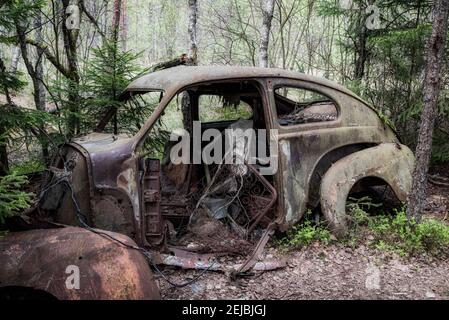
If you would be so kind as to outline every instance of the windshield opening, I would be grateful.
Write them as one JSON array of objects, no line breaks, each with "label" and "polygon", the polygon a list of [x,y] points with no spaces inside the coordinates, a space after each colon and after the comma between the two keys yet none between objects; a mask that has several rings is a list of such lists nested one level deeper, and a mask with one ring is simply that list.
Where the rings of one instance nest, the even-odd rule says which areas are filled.
[{"label": "windshield opening", "polygon": [[159,104],[163,96],[163,91],[151,91],[146,93],[138,92],[129,92],[129,98],[125,101],[116,102],[116,105],[110,107],[110,108],[100,120],[97,126],[97,131],[114,134],[118,134],[132,136],[138,132]]}]

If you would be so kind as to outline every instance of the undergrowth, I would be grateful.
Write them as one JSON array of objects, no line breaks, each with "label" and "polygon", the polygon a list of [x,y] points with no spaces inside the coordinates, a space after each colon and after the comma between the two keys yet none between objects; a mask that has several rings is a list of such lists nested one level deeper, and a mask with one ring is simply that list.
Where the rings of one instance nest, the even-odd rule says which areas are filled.
[{"label": "undergrowth", "polygon": [[45,170],[45,166],[44,162],[39,159],[35,158],[30,158],[30,159],[23,161],[19,163],[13,164],[11,171],[18,175],[25,175],[44,171]]},{"label": "undergrowth", "polygon": [[311,211],[308,211],[304,220],[300,225],[293,226],[291,230],[287,232],[286,236],[277,241],[278,246],[285,250],[300,247],[307,246],[317,241],[326,244],[330,244],[332,239],[330,231],[326,227],[326,226],[320,223],[315,223],[311,218]]},{"label": "undergrowth", "polygon": [[413,219],[407,219],[405,208],[395,209],[390,213],[379,212],[381,205],[373,203],[369,197],[358,199],[348,199],[347,211],[351,230],[345,238],[337,240],[333,238],[323,222],[315,223],[310,217],[310,211],[302,223],[296,226],[283,238],[278,241],[278,245],[283,249],[289,249],[307,246],[315,242],[326,244],[337,241],[345,245],[353,247],[363,244],[385,251],[395,253],[401,256],[418,255],[424,253],[436,256],[447,254],[449,247],[449,226],[440,221],[433,219],[425,219],[419,224]]}]

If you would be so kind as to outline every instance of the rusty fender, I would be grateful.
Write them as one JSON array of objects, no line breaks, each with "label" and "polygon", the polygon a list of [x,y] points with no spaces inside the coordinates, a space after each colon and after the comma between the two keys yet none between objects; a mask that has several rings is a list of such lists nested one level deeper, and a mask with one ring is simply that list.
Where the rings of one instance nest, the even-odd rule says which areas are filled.
[{"label": "rusty fender", "polygon": [[330,226],[332,231],[338,236],[343,236],[347,233],[348,229],[346,213],[346,201],[349,193],[353,186],[359,181],[364,178],[371,177],[379,178],[385,181],[392,189],[400,201],[406,201],[409,192],[411,188],[414,162],[414,156],[411,150],[406,146],[394,143],[385,143],[374,147],[357,152],[345,157],[338,161],[328,170],[323,179],[321,185],[321,194],[320,198],[322,211]]},{"label": "rusty fender", "polygon": [[[160,299],[159,290],[148,264],[140,252],[125,247],[102,236],[78,227],[62,227],[64,228],[34,230],[22,232],[13,232],[0,239],[0,287],[20,287],[31,288],[44,291],[59,299],[70,300],[89,299]],[[71,273],[67,272],[67,266],[76,266],[79,270],[79,289],[67,287],[66,282]],[[133,241],[127,237],[113,232],[104,232],[126,243],[135,245]]]}]

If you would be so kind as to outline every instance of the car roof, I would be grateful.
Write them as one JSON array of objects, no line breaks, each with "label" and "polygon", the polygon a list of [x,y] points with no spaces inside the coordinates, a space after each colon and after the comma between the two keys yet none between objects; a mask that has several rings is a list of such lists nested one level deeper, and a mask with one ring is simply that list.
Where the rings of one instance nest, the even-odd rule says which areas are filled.
[{"label": "car roof", "polygon": [[161,90],[166,92],[179,89],[196,83],[211,81],[252,78],[277,77],[295,79],[318,84],[332,88],[347,94],[361,101],[366,104],[367,103],[351,91],[340,85],[330,80],[304,74],[299,72],[273,68],[248,67],[234,66],[179,66],[149,73],[138,78],[131,83],[124,92]]}]

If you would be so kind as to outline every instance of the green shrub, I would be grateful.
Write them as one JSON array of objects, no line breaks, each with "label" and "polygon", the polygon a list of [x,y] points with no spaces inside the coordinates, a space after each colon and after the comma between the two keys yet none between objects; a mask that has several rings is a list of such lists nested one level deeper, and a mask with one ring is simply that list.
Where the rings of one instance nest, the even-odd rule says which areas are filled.
[{"label": "green shrub", "polygon": [[11,171],[13,171],[18,175],[24,175],[39,172],[41,172],[45,170],[45,165],[43,161],[41,159],[37,158],[31,158],[16,164],[13,164]]},{"label": "green shrub", "polygon": [[[432,219],[424,219],[420,224],[413,220],[408,221],[404,207],[400,210],[394,210],[392,214],[380,214],[372,216],[367,212],[368,209],[377,208],[381,205],[372,203],[369,197],[358,199],[349,199],[347,209],[350,225],[350,230],[347,237],[341,240],[342,243],[353,247],[363,242],[380,250],[393,252],[402,256],[408,256],[423,253],[437,255],[448,252],[449,246],[449,226],[440,221]],[[310,210],[305,218],[304,222],[292,228],[285,237],[278,241],[278,245],[286,249],[307,246],[316,241],[326,244],[331,243],[331,234],[327,228],[321,224],[315,224],[310,218]]]},{"label": "green shrub", "polygon": [[13,172],[12,174],[4,176],[0,178],[0,223],[3,223],[6,217],[12,216],[18,213],[23,210],[28,208],[31,202],[32,194],[23,191],[23,186],[28,183],[26,177]]},{"label": "green shrub", "polygon": [[[426,252],[433,254],[438,254],[447,251],[449,244],[449,226],[439,221],[432,219],[424,219],[420,224],[411,218],[410,222],[407,217],[404,209],[400,210],[394,210],[393,215],[379,215],[368,218],[367,229],[374,237],[374,246],[379,249],[390,251],[403,255],[411,255]],[[359,216],[363,215],[359,211],[364,211],[359,208],[355,211]]]},{"label": "green shrub", "polygon": [[327,228],[320,224],[316,224],[309,219],[310,213],[309,211],[304,222],[292,228],[283,239],[280,240],[278,244],[282,247],[287,248],[295,248],[300,247],[307,246],[316,241],[318,241],[328,245],[331,241],[331,234]]}]

